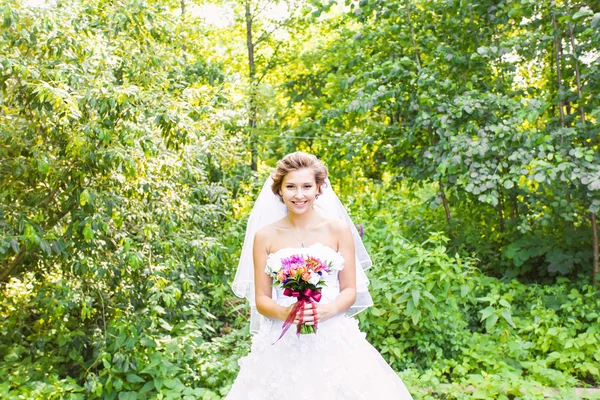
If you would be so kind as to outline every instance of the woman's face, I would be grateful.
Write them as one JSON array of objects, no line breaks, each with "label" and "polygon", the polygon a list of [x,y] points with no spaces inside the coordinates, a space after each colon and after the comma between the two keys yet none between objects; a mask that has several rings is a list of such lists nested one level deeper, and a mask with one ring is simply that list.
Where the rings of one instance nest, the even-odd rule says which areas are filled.
[{"label": "woman's face", "polygon": [[280,193],[285,204],[289,211],[298,214],[302,214],[311,209],[318,193],[318,188],[316,183],[314,171],[308,168],[304,168],[299,170],[290,172],[284,176]]}]

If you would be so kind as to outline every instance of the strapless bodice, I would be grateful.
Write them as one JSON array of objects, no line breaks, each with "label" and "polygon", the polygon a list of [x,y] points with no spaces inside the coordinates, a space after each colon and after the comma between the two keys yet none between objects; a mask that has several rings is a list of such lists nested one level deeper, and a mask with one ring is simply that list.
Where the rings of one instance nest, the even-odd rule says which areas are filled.
[{"label": "strapless bodice", "polygon": [[[308,247],[296,248],[290,247],[281,249],[273,253],[269,254],[267,261],[268,267],[272,263],[281,263],[282,259],[295,255],[309,255],[317,258],[327,263],[331,263],[331,271],[324,280],[325,284],[321,291],[322,296],[321,303],[327,303],[333,301],[340,293],[338,272],[344,268],[344,258],[339,252],[330,247],[318,242]],[[283,295],[283,290],[279,287],[274,287],[272,293],[272,298],[279,304],[283,306],[287,306],[295,302],[296,298]]]},{"label": "strapless bodice", "polygon": [[[283,321],[261,317],[260,328],[252,339],[251,353],[240,360],[241,371],[225,400],[310,400],[314,399],[347,400],[381,399],[412,400],[403,383],[380,355],[365,339],[365,334],[359,330],[357,320],[342,313],[318,323],[317,333],[296,335],[296,326],[292,325],[282,337]],[[268,256],[267,267],[271,276],[281,270],[292,268],[293,260],[302,258],[293,255],[309,255],[331,264],[330,273],[322,276],[326,285],[323,289],[321,303],[333,301],[339,294],[339,272],[344,266],[344,260],[339,252],[318,243],[306,248],[284,248]],[[289,305],[297,298],[284,296],[281,289],[273,288],[273,297],[278,304]],[[308,371],[316,377],[308,379],[303,371]],[[370,304],[362,303],[364,307]]]}]

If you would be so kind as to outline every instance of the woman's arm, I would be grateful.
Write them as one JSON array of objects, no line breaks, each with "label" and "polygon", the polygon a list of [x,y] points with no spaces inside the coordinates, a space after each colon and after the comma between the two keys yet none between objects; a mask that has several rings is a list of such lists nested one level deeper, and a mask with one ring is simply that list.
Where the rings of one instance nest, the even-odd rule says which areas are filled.
[{"label": "woman's arm", "polygon": [[[349,226],[344,221],[336,220],[332,224],[332,233],[338,240],[338,250],[342,255],[345,261],[344,267],[339,273],[340,293],[334,301],[326,304],[316,304],[318,323],[331,318],[336,315],[344,312],[354,304],[356,297],[356,281],[355,250],[353,237]],[[308,325],[314,325],[314,319],[310,310],[313,307],[309,303],[305,307],[306,316],[302,320]]]},{"label": "woman's arm", "polygon": [[255,294],[255,298],[257,311],[265,317],[284,321],[287,317],[291,307],[284,307],[278,304],[271,298],[272,294],[272,278],[264,271],[268,255],[268,232],[262,229],[255,234],[253,249],[254,272]]}]

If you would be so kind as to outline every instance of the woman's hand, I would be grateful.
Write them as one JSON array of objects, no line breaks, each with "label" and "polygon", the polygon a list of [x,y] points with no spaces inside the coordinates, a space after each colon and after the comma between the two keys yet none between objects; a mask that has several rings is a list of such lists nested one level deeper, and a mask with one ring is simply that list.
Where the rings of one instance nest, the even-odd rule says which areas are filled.
[{"label": "woman's hand", "polygon": [[338,310],[337,309],[333,303],[329,303],[323,304],[317,303],[316,307],[318,318],[318,322],[320,323],[325,321],[337,315],[338,314]]},{"label": "woman's hand", "polygon": [[[298,312],[294,321],[295,325],[301,323],[310,326],[315,325],[315,318],[317,321],[317,323],[321,323],[331,318],[337,314],[337,311],[333,304],[329,303],[328,304],[312,303],[305,303],[303,312],[302,321],[300,321],[300,312]],[[293,307],[293,305],[289,308]]]}]

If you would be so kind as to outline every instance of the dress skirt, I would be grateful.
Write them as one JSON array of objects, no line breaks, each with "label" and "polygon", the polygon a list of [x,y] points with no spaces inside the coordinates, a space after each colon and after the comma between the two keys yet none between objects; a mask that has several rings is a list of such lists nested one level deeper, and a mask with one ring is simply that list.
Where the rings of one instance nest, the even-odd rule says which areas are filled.
[{"label": "dress skirt", "polygon": [[296,335],[296,326],[292,325],[285,335],[277,342],[282,329],[282,321],[265,320],[260,329],[253,337],[250,353],[239,360],[240,372],[225,400],[407,400],[412,398],[399,376],[395,373],[378,352],[365,338],[365,334],[359,330],[358,323],[354,318],[343,315],[339,315],[320,324],[316,334]]}]

